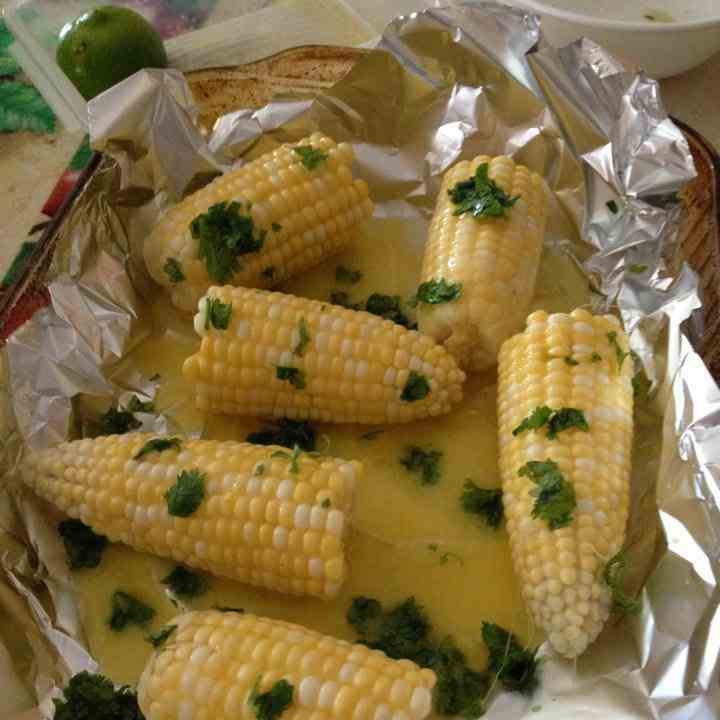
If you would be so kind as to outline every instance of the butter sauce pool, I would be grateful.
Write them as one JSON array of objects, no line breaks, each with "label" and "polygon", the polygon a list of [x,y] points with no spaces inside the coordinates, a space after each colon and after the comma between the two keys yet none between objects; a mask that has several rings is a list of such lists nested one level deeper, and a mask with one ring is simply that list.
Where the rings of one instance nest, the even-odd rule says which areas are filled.
[{"label": "butter sauce pool", "polygon": [[720,11],[715,0],[652,0],[648,1],[641,0],[546,0],[546,4],[559,9],[603,19],[633,22],[664,23],[681,23],[706,19],[717,15]]}]

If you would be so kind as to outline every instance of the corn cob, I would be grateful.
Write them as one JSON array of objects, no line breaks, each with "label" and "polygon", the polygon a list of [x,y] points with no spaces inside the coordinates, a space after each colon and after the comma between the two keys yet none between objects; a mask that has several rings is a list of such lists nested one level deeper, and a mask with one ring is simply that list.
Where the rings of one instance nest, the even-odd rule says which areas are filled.
[{"label": "corn cob", "polygon": [[[352,238],[351,228],[372,214],[373,208],[365,181],[353,179],[350,168],[353,160],[352,147],[346,143],[337,144],[326,136],[316,133],[294,145],[284,145],[222,176],[169,210],[159,222],[146,242],[144,252],[148,271],[157,283],[169,289],[173,304],[190,313],[210,286],[227,282],[248,287],[271,287],[311,267],[344,248]],[[239,202],[244,214],[252,218],[256,240],[262,238],[262,248],[237,257],[239,265],[234,273],[219,275],[210,269],[207,260],[199,257],[200,245],[190,230],[192,222],[215,205],[224,202]],[[325,159],[305,166],[296,148],[311,148],[327,155]]]},{"label": "corn cob", "polygon": [[[343,546],[355,479],[363,471],[360,463],[294,453],[283,448],[242,443],[183,439],[168,447],[168,441],[142,432],[70,442],[30,455],[23,464],[23,479],[36,493],[112,540],[219,575],[286,593],[333,597],[338,591],[346,573]],[[204,493],[198,508],[185,516],[174,515],[166,495],[182,473],[195,471],[203,476]],[[156,442],[166,443],[162,451],[146,449]]]},{"label": "corn cob", "polygon": [[184,614],[170,622],[176,627],[163,646],[154,652],[143,673],[138,686],[139,706],[148,720],[258,720],[251,701],[254,695],[267,692],[282,679],[292,686],[291,701],[280,717],[284,720],[423,720],[431,710],[431,691],[436,681],[435,674],[407,660],[391,660],[381,652],[333,638],[293,624],[233,612],[203,611]]},{"label": "corn cob", "polygon": [[[629,506],[629,480],[633,426],[632,358],[626,357],[627,339],[617,319],[611,316],[594,316],[583,310],[575,310],[570,315],[535,312],[528,317],[526,330],[504,343],[500,351],[498,400],[500,463],[507,525],[515,570],[532,617],[545,631],[556,651],[570,658],[580,655],[599,633],[608,616],[611,604],[610,593],[601,576],[603,566],[623,545]],[[534,482],[518,473],[527,462],[552,460],[574,490],[576,505],[566,525],[553,530],[543,518],[533,518]],[[517,427],[539,407],[572,408],[583,411],[588,427],[563,429],[551,440],[548,426],[522,431]]]},{"label": "corn cob", "polygon": [[[224,413],[282,417],[339,422],[378,423],[405,422],[446,413],[461,399],[464,376],[451,356],[430,338],[373,315],[285,294],[225,286],[213,288],[200,303],[194,326],[202,339],[199,352],[184,361],[183,376],[195,386],[196,402],[200,409]],[[211,321],[215,307],[231,308],[227,327],[216,328]]]},{"label": "corn cob", "polygon": [[[469,162],[464,160],[448,170],[444,177],[431,223],[423,261],[422,282],[442,281],[462,288],[456,299],[436,304],[420,304],[418,311],[419,329],[444,344],[464,370],[479,371],[495,365],[501,343],[521,328],[533,295],[543,239],[547,200],[543,179],[507,157],[480,156]],[[459,206],[450,199],[449,190],[473,176],[478,167],[489,163],[489,176],[509,197],[519,196],[519,200],[505,210],[504,217],[474,217],[471,211],[456,215]]]}]

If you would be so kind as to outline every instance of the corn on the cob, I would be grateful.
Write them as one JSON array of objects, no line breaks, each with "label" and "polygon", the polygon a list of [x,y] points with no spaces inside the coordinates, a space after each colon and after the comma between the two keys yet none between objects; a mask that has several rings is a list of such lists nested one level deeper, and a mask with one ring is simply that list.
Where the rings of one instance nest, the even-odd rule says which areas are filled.
[{"label": "corn on the cob", "polygon": [[[186,379],[195,386],[197,404],[201,409],[229,413],[341,422],[376,423],[405,422],[446,413],[461,399],[464,376],[451,356],[429,337],[373,315],[285,294],[226,286],[213,288],[200,303],[194,326],[202,339],[199,352],[186,360],[182,369]],[[231,308],[229,320],[219,328],[212,324],[212,312],[217,307]]]},{"label": "corn on the cob", "polygon": [[[343,249],[351,240],[353,227],[373,213],[365,181],[353,179],[350,168],[353,158],[352,147],[346,143],[337,144],[326,136],[316,133],[294,145],[284,145],[222,176],[169,210],[160,221],[146,242],[144,253],[149,272],[156,282],[169,289],[173,304],[190,313],[210,286],[227,282],[248,287],[271,287],[319,263],[327,257]],[[218,276],[199,255],[199,242],[191,233],[191,222],[213,206],[224,202],[238,202],[244,215],[252,218],[256,239],[262,236],[262,248],[238,257],[239,266],[234,273]],[[305,166],[296,148],[311,148],[326,155],[326,159]]]},{"label": "corn on the cob", "polygon": [[[515,570],[520,580],[524,597],[535,622],[544,628],[553,647],[564,656],[575,657],[582,653],[599,633],[610,611],[610,593],[601,576],[603,566],[623,545],[629,506],[629,480],[633,426],[632,358],[626,357],[628,341],[617,319],[611,316],[594,316],[582,309],[566,314],[533,313],[527,318],[527,330],[505,342],[500,351],[498,401],[500,461],[507,525]],[[552,460],[574,490],[576,505],[566,525],[553,530],[545,520],[532,517],[537,489],[528,477],[517,473],[527,462]],[[584,412],[587,427],[562,429],[551,440],[549,426],[512,433],[537,408],[573,408]]]},{"label": "corn on the cob", "polygon": [[[24,481],[37,493],[74,518],[78,518],[110,539],[226,577],[283,592],[331,597],[337,593],[346,573],[343,544],[356,479],[363,469],[360,463],[294,453],[278,446],[262,446],[243,443],[185,439],[161,450],[140,451],[159,438],[142,432],[70,442],[30,455],[22,466]],[[174,514],[167,495],[182,473],[201,473],[204,490],[198,507],[185,515]]]},{"label": "corn on the cob", "polygon": [[[431,223],[423,261],[422,282],[442,281],[462,288],[456,299],[436,304],[420,304],[418,311],[419,329],[444,344],[464,370],[479,371],[495,365],[498,351],[503,341],[521,329],[533,295],[543,240],[547,201],[543,179],[506,156],[495,157],[479,156],[473,160],[460,162],[447,171],[444,177]],[[474,217],[472,211],[457,215],[458,206],[450,199],[449,190],[473,176],[478,167],[489,163],[489,177],[510,197],[519,197],[515,204],[505,209],[503,217]]]},{"label": "corn on the cob", "polygon": [[436,681],[435,674],[407,660],[391,660],[381,652],[333,638],[293,624],[232,612],[205,611],[183,614],[170,623],[177,626],[163,646],[154,652],[141,677],[138,688],[139,706],[148,720],[258,720],[252,701],[254,694],[267,692],[282,679],[293,687],[290,703],[280,716],[282,720],[423,720],[431,710],[431,693]]}]

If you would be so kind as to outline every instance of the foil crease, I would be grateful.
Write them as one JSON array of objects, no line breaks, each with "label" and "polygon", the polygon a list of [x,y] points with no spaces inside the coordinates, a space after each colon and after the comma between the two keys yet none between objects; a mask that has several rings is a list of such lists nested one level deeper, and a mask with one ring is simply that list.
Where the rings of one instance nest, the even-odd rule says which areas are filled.
[{"label": "foil crease", "polygon": [[[102,397],[124,407],[132,393],[151,401],[158,385],[133,369],[116,370],[143,333],[143,300],[150,285],[139,254],[144,236],[165,207],[237,162],[255,142],[279,143],[320,129],[355,146],[358,174],[372,186],[380,217],[429,217],[442,173],[460,157],[507,152],[543,174],[553,192],[557,220],[548,230],[547,245],[570,254],[598,290],[598,308],[618,307],[653,388],[652,404],[663,413],[663,447],[656,481],[634,495],[628,542],[642,560],[643,613],[606,630],[588,654],[571,665],[543,646],[542,686],[531,701],[512,693],[499,694],[488,708],[487,718],[715,718],[720,704],[720,590],[720,393],[685,333],[701,309],[697,278],[678,255],[677,230],[683,214],[676,194],[695,174],[687,142],[663,109],[656,81],[628,71],[602,48],[584,39],[558,51],[544,43],[536,17],[492,3],[466,2],[400,17],[389,25],[377,49],[366,54],[340,83],[317,99],[278,100],[259,110],[240,109],[219,119],[209,134],[196,127],[197,110],[185,79],[178,72],[142,71],[90,103],[92,140],[107,156],[61,227],[48,285],[52,302],[9,338],[3,357],[2,458],[5,478],[0,505],[0,614],[12,619],[28,663],[10,656],[11,639],[0,631],[0,672],[13,697],[27,695],[25,710],[6,713],[10,720],[50,717],[51,697],[73,672],[95,666],[85,646],[74,590],[50,509],[22,489],[14,469],[23,452],[65,440],[77,429],[77,402],[84,396]],[[144,428],[175,431],[173,418],[138,412]]]}]

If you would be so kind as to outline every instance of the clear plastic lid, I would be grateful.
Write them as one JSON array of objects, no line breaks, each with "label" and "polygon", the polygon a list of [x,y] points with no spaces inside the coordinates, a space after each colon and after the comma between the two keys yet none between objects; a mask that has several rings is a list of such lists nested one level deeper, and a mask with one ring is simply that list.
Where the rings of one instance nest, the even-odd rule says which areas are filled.
[{"label": "clear plastic lid", "polygon": [[86,0],[11,0],[5,11],[5,21],[17,41],[10,47],[31,80],[49,103],[64,126],[69,129],[85,128],[87,124],[85,101],[55,62],[59,34],[63,26],[94,7],[111,4],[130,8],[142,14],[163,37],[171,66],[183,70],[222,65],[231,65],[252,61],[290,47],[311,43],[349,45],[357,45],[369,42],[378,33],[344,0],[123,0],[111,3]]}]

